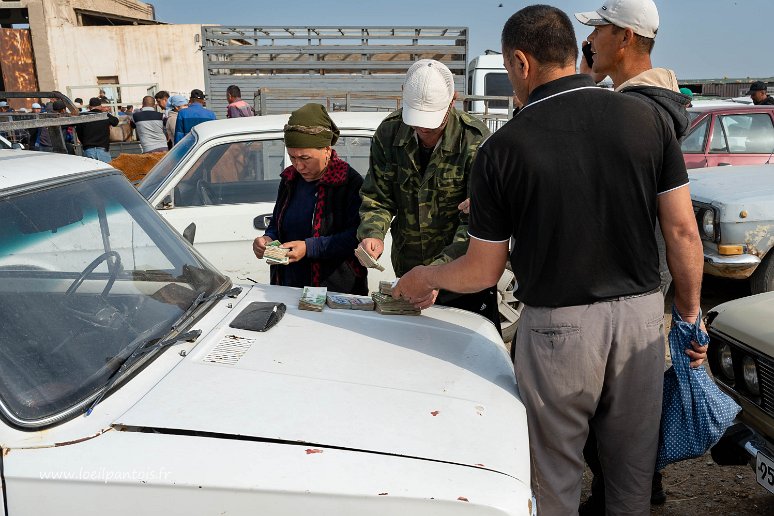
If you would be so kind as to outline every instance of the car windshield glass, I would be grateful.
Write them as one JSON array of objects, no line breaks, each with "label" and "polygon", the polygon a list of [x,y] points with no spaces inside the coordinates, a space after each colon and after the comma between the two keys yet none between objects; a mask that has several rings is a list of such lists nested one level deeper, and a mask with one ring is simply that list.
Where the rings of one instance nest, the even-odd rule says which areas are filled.
[{"label": "car windshield glass", "polygon": [[[281,173],[287,164],[285,145],[283,139],[262,139],[258,140],[239,140],[214,145],[205,150],[190,167],[174,188],[174,205],[179,208],[197,206],[254,203],[267,203],[276,201]],[[334,147],[340,157],[365,177],[368,170],[371,138],[366,136],[341,136]]]},{"label": "car windshield glass", "polygon": [[78,409],[97,394],[117,368],[128,349],[161,339],[199,295],[209,295],[226,288],[228,280],[198,258],[186,243],[166,225],[120,174],[94,175],[51,187],[0,197],[0,310],[3,330],[0,334],[0,408],[4,417],[21,426],[47,425]]},{"label": "car windshield glass", "polygon": [[707,117],[696,126],[692,129],[682,142],[681,147],[683,153],[703,153],[708,125],[708,122],[711,117]]},{"label": "car windshield glass", "polygon": [[179,142],[165,155],[142,180],[136,189],[148,200],[164,182],[176,166],[194,145],[196,141],[193,131],[187,135]]},{"label": "car windshield glass", "polygon": [[367,175],[369,165],[371,138],[364,136],[341,136],[338,140],[334,148],[341,159],[345,161],[354,169],[363,176]]},{"label": "car windshield glass", "polygon": [[[511,96],[514,94],[513,87],[508,78],[507,73],[501,72],[499,73],[491,72],[485,75],[485,95],[490,96]],[[500,108],[508,108],[508,100],[493,100],[488,103],[488,107],[491,109]]]}]

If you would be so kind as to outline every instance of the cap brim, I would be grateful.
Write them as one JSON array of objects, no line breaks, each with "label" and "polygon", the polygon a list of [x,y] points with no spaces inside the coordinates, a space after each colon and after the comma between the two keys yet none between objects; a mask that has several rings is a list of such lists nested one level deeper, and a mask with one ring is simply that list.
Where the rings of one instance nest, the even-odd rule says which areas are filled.
[{"label": "cap brim", "polygon": [[402,119],[405,124],[412,127],[417,127],[429,129],[434,129],[439,127],[443,122],[445,116],[448,109],[433,112],[427,111],[423,111],[412,108],[404,104],[402,111]]},{"label": "cap brim", "polygon": [[595,11],[590,12],[576,13],[574,15],[579,22],[585,25],[594,26],[611,24],[611,22],[603,18],[599,13]]}]

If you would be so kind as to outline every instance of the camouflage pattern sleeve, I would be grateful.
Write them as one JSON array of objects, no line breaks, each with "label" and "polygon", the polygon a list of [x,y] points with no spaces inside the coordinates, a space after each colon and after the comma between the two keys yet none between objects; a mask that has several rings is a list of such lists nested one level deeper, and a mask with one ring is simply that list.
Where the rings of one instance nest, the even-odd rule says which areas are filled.
[{"label": "camouflage pattern sleeve", "polygon": [[381,125],[377,130],[372,141],[369,162],[369,169],[361,190],[362,202],[360,209],[360,224],[357,231],[357,238],[359,242],[366,238],[377,238],[383,241],[389,229],[391,221],[396,211],[396,206],[391,187],[395,180],[395,171],[389,164],[385,149],[383,139],[379,137],[383,133]]}]

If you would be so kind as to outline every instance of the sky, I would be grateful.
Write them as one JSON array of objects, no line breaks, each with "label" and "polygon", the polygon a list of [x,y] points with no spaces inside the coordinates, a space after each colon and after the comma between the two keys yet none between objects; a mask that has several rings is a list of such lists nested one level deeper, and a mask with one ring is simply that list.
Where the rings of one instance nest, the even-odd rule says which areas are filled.
[{"label": "sky", "polygon": [[[155,5],[157,20],[178,24],[186,23],[255,26],[332,26],[444,26],[469,27],[469,59],[488,49],[500,50],[500,31],[507,17],[530,3],[521,1],[495,0],[320,0],[228,0],[222,3],[211,0],[150,0]],[[774,46],[771,42],[774,26],[771,19],[772,0],[656,0],[660,16],[660,27],[652,57],[653,66],[672,68],[680,80],[719,78],[774,77]],[[580,43],[592,29],[577,22],[571,13],[597,10],[604,0],[554,0],[551,4],[570,14]]]}]

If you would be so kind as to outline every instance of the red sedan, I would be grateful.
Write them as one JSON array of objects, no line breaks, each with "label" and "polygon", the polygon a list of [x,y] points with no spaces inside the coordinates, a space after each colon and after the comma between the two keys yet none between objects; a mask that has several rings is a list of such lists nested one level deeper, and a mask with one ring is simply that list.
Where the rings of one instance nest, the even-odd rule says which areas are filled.
[{"label": "red sedan", "polygon": [[689,107],[689,114],[691,118],[691,127],[681,145],[687,169],[727,165],[738,165],[761,164],[774,161],[771,156],[774,151],[774,106],[716,106]]}]

